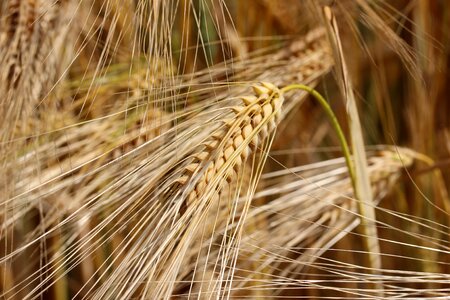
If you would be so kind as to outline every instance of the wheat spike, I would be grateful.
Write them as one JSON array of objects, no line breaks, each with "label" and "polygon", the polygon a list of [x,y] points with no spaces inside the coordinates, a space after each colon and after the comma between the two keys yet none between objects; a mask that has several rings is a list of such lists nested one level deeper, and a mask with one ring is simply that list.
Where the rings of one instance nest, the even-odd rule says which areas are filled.
[{"label": "wheat spike", "polygon": [[[191,159],[182,167],[170,188],[165,192],[156,191],[159,198],[171,202],[179,202],[181,217],[173,231],[161,241],[165,246],[159,249],[155,253],[161,252],[156,266],[152,268],[154,274],[148,283],[146,289],[149,297],[164,297],[172,293],[176,287],[175,282],[183,272],[179,269],[185,259],[185,253],[191,249],[202,230],[199,226],[217,203],[223,197],[222,192],[227,184],[235,180],[250,155],[263,145],[269,135],[273,133],[281,115],[280,109],[284,99],[280,91],[273,85],[269,83],[263,83],[253,86],[255,95],[241,98],[242,104],[231,108],[234,116],[225,120],[216,132],[208,138],[190,155]],[[225,266],[233,264],[235,253],[234,246],[240,235],[242,224],[234,231],[227,234],[231,237],[223,241],[224,245],[221,251],[225,257],[220,268],[221,274],[211,286],[210,291],[218,295],[225,292],[226,288],[222,288],[222,283],[232,280],[233,276]],[[240,218],[244,219],[247,208],[242,211]],[[169,273],[164,271],[165,268],[173,268],[173,272]],[[226,217],[229,221],[234,218],[233,215]]]},{"label": "wheat spike", "polygon": [[2,141],[8,141],[19,123],[19,126],[31,112],[35,105],[41,101],[53,87],[65,66],[63,56],[71,51],[64,42],[72,36],[68,24],[73,17],[74,5],[73,1],[63,1],[33,0],[20,1],[16,0],[7,0],[6,6],[0,29],[1,40],[0,55],[0,92],[2,96],[0,103],[0,112],[2,116],[1,135]]},{"label": "wheat spike", "polygon": [[[233,186],[232,191],[249,189],[241,186],[240,171],[251,168],[245,165],[249,157],[273,131],[279,121],[281,113],[280,109],[284,99],[277,87],[269,83],[263,83],[259,85],[253,85],[255,95],[242,97],[242,105],[232,108],[236,114],[235,119],[227,120],[223,129],[205,142],[202,151],[193,155],[194,159],[185,169],[182,176],[176,182],[183,185],[191,183],[194,176],[201,173],[204,167],[203,174],[197,182],[194,188],[189,194],[182,207],[182,214],[190,207],[198,207],[198,201],[206,201],[203,196],[212,189],[218,190],[213,195],[208,211],[211,224],[216,224],[217,214],[224,215],[218,220],[228,220],[227,214],[231,209],[221,206],[217,207],[219,198],[226,199],[233,199],[233,195],[223,195],[222,190],[226,194],[230,189],[225,188],[224,184],[228,183]],[[211,256],[210,259],[216,263],[205,261],[199,262],[194,258],[199,255],[195,253],[192,260],[197,270],[194,275],[195,281],[191,294],[196,295],[201,299],[206,299],[212,295],[219,296],[222,291],[220,287],[220,276],[215,275],[215,265],[218,260],[217,256]],[[202,236],[206,236],[206,240],[214,235],[214,227],[226,226],[228,221],[213,226],[208,230],[202,230]],[[204,253],[204,257],[209,257],[209,248],[201,245],[193,245],[192,249],[203,249],[198,253]],[[236,210],[242,213],[245,209],[241,206]],[[203,161],[209,161],[208,165],[204,166]],[[248,171],[244,177],[248,181]],[[220,182],[216,179],[219,173]],[[177,183],[176,190],[180,188]]]},{"label": "wheat spike", "polygon": [[[280,109],[284,99],[278,88],[269,83],[263,83],[260,85],[253,85],[254,95],[241,98],[243,105],[234,107],[235,119],[228,121],[224,124],[225,128],[205,142],[203,151],[194,154],[194,159],[185,169],[182,176],[176,181],[182,184],[191,183],[194,176],[200,172],[204,172],[187,198],[186,207],[190,206],[203,196],[209,184],[213,183],[219,173],[223,178],[230,182],[236,174],[243,163],[247,160],[249,156],[270,133],[275,129],[281,113]],[[203,166],[203,162],[207,160],[211,162],[207,166]]]}]

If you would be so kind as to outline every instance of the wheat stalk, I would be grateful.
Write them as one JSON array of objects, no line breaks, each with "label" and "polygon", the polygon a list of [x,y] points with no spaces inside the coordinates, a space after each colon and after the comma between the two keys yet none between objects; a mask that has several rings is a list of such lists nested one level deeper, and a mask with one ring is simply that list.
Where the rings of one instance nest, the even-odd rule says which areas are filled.
[{"label": "wheat stalk", "polygon": [[[361,213],[364,217],[362,220],[362,229],[366,237],[365,243],[368,254],[368,265],[374,269],[381,269],[380,247],[377,236],[377,230],[375,224],[376,218],[375,211],[372,207],[373,203],[373,196],[367,171],[367,163],[365,153],[365,148],[359,115],[348,69],[344,56],[337,23],[329,6],[324,7],[324,13],[331,42],[338,62],[336,66],[339,78],[341,92],[345,100],[352,143],[353,154],[355,163],[355,193],[360,202],[359,207]],[[381,298],[383,294],[383,288],[381,282],[375,286],[379,290]]]}]

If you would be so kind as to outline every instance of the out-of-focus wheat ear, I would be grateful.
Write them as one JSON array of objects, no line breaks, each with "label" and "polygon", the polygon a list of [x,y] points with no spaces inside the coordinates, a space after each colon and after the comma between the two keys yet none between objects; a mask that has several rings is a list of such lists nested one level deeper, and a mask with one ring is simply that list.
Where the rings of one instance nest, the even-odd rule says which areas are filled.
[{"label": "out-of-focus wheat ear", "polygon": [[0,101],[0,114],[1,118],[0,131],[2,146],[12,138],[14,130],[22,125],[40,103],[44,101],[46,97],[58,81],[66,66],[65,54],[69,54],[71,42],[67,43],[68,38],[72,36],[69,31],[69,23],[73,17],[75,1],[71,0],[65,1],[36,0],[6,0],[5,9],[1,18],[0,33],[2,37],[0,47],[0,93],[2,97]]},{"label": "out-of-focus wheat ear", "polygon": [[[1,219],[10,221],[2,224],[1,239],[13,239],[19,246],[35,240],[17,256],[29,250],[32,254],[36,244],[46,245],[42,253],[36,252],[28,262],[30,269],[27,274],[30,279],[19,286],[17,275],[12,287],[3,291],[7,298],[16,293],[15,288],[24,286],[20,295],[32,297],[45,294],[62,294],[68,280],[70,284],[80,286],[79,295],[85,296],[90,289],[95,287],[97,276],[113,266],[107,264],[114,258],[116,263],[121,260],[117,252],[111,253],[124,238],[121,232],[114,233],[105,240],[100,240],[104,247],[98,247],[99,239],[94,233],[101,222],[103,216],[114,210],[107,203],[98,214],[95,208],[86,209],[84,205],[109,188],[115,180],[120,180],[122,175],[133,171],[136,167],[136,162],[147,158],[149,149],[155,149],[160,142],[151,143],[169,127],[160,125],[165,114],[159,110],[143,107],[137,108],[119,109],[120,113],[92,122],[78,124],[37,138],[35,143],[19,158],[17,164],[20,168],[23,181],[16,183],[16,193],[27,195],[12,202],[11,206],[16,208],[7,213],[2,210]],[[39,211],[39,226],[33,223],[33,227],[18,238],[9,233],[24,226],[28,219],[26,215],[32,215]],[[104,198],[99,198],[94,204],[99,206],[108,201],[112,193],[108,193]],[[5,259],[6,265],[10,264],[17,269],[20,260]],[[49,271],[44,274],[39,274],[41,268]],[[44,232],[48,232],[51,238],[45,237]],[[43,263],[31,265],[30,261]],[[63,222],[69,223],[69,227],[64,227]],[[71,276],[79,271],[80,276]],[[143,143],[152,144],[143,147]],[[134,151],[135,157],[129,154]],[[65,299],[59,296],[54,299]],[[83,247],[75,246],[83,243]]]},{"label": "out-of-focus wheat ear", "polygon": [[[25,184],[16,184],[17,192],[31,195],[25,208],[15,210],[16,216],[23,215],[29,210],[39,206],[39,200],[49,201],[50,208],[46,215],[46,219],[57,220],[82,205],[88,199],[96,194],[112,181],[111,174],[115,174],[119,170],[126,173],[130,169],[125,169],[120,163],[130,164],[134,159],[126,155],[142,146],[142,144],[158,137],[170,127],[166,124],[160,124],[168,116],[159,110],[141,108],[139,109],[123,109],[116,115],[93,122],[74,127],[70,127],[60,132],[55,132],[50,141],[43,138],[37,141],[35,147],[29,149],[29,153],[20,158],[18,165],[21,170],[21,176],[28,179]],[[46,228],[56,225],[43,220],[41,225]],[[161,144],[160,139],[147,147],[151,148]],[[142,152],[137,153],[145,157],[146,150],[141,148]],[[58,192],[54,193],[54,185],[58,186]],[[34,178],[36,173],[39,173],[39,181]],[[123,122],[125,114],[127,118],[125,127]],[[33,164],[39,156],[39,163]],[[45,197],[38,195],[46,193]],[[72,200],[67,201],[66,196]],[[70,174],[70,178],[66,177]]]},{"label": "out-of-focus wheat ear", "polygon": [[[279,182],[272,183],[269,188],[261,189],[255,196],[254,200],[264,197],[272,199],[262,206],[252,208],[247,219],[248,224],[265,216],[270,226],[256,229],[253,233],[243,237],[240,263],[236,268],[243,270],[248,269],[248,261],[258,261],[260,268],[256,271],[267,279],[261,285],[273,286],[272,296],[283,296],[287,288],[295,289],[297,284],[291,281],[298,276],[304,279],[309,277],[314,278],[314,270],[320,267],[320,263],[315,267],[315,262],[329,249],[339,241],[349,235],[360,222],[357,204],[351,197],[353,188],[342,159],[338,162],[334,160],[320,162],[320,166],[301,166],[298,171],[294,168],[267,174],[262,179],[274,179],[279,177]],[[393,187],[405,168],[411,166],[416,156],[414,152],[408,149],[379,146],[377,151],[368,151],[369,169],[370,179],[377,199],[384,197]],[[236,291],[252,286],[252,274],[247,274],[242,281],[236,284]],[[326,288],[329,284],[325,282],[318,285]],[[307,280],[297,286],[301,287],[304,283],[309,284]],[[301,176],[291,176],[296,173]],[[347,249],[352,250],[351,246]]]},{"label": "out-of-focus wheat ear", "polygon": [[[101,69],[115,63],[122,62],[127,64],[132,61],[134,57],[139,57],[141,53],[139,42],[143,42],[137,39],[144,38],[144,32],[140,32],[140,36],[138,36],[137,23],[145,22],[140,14],[148,4],[144,4],[144,1],[98,0],[84,0],[79,2],[77,17],[77,22],[72,24],[76,29],[79,35],[75,43],[77,54],[74,65],[82,71],[95,70],[97,77],[102,75]],[[152,24],[142,24],[152,28]]]},{"label": "out-of-focus wheat ear", "polygon": [[[333,48],[336,61],[335,68],[339,86],[344,99],[345,99],[350,132],[352,144],[353,156],[355,171],[355,195],[358,201],[361,218],[361,228],[365,235],[364,240],[365,246],[369,256],[369,266],[375,274],[381,267],[380,248],[376,226],[376,219],[374,206],[373,195],[370,183],[370,178],[367,169],[367,161],[362,130],[352,84],[348,71],[339,36],[338,26],[330,7],[326,6],[323,11],[330,40]],[[382,297],[383,294],[383,286],[381,282],[375,285]]]}]

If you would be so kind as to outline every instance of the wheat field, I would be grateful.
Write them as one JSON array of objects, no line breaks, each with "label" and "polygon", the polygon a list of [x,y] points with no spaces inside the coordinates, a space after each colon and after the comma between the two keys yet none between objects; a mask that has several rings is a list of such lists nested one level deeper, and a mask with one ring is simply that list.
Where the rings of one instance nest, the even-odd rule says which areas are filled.
[{"label": "wheat field", "polygon": [[282,0],[4,0],[0,2],[0,299],[450,299],[450,117],[449,87],[450,77],[450,7],[441,0]]}]

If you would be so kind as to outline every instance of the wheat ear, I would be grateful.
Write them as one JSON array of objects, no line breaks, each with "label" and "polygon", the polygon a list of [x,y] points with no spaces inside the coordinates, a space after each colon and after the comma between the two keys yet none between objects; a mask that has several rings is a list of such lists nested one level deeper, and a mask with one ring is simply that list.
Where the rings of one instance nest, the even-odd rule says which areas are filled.
[{"label": "wheat ear", "polygon": [[[146,289],[149,297],[156,298],[172,293],[180,275],[182,263],[186,258],[186,254],[196,243],[198,232],[202,230],[208,212],[218,202],[225,187],[229,183],[243,170],[245,161],[260,148],[266,148],[269,135],[274,132],[281,115],[281,107],[284,99],[279,89],[270,83],[262,83],[253,86],[254,95],[241,97],[241,104],[230,108],[233,112],[228,119],[224,119],[221,127],[194,149],[185,166],[179,168],[179,172],[169,172],[169,176],[174,179],[167,190],[163,192],[155,191],[159,198],[167,202],[176,203],[180,208],[181,218],[175,223],[169,236],[163,237],[161,247],[150,260],[159,262],[148,270],[150,276],[149,285]],[[237,256],[238,242],[242,233],[243,221],[248,210],[248,202],[240,214],[239,223],[225,238],[219,254],[224,258],[221,262],[219,278],[212,284],[214,293],[225,292],[226,288],[222,284],[229,285],[233,278],[232,270]],[[165,272],[171,268],[173,272]],[[123,296],[131,295],[132,291],[128,294]]]},{"label": "wheat ear", "polygon": [[[281,106],[284,100],[281,92],[277,87],[270,83],[265,82],[253,86],[255,95],[242,97],[243,105],[232,107],[236,118],[225,121],[223,129],[205,142],[202,150],[194,155],[194,160],[185,168],[181,177],[175,181],[180,184],[185,185],[191,182],[196,175],[202,173],[195,186],[189,193],[184,204],[188,207],[190,206],[204,195],[208,185],[214,183],[214,179],[219,178],[224,178],[228,183],[235,176],[241,166],[247,159],[251,153],[255,151],[262,141],[275,129],[279,119]],[[206,167],[203,163],[206,159],[210,162]]]}]

